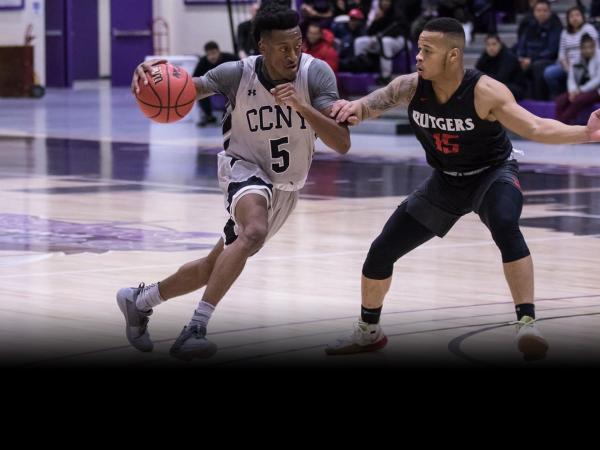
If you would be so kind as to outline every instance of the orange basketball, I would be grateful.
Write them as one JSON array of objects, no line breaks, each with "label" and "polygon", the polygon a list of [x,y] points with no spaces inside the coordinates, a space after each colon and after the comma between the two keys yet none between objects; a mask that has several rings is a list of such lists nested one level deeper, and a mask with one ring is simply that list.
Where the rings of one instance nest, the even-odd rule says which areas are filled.
[{"label": "orange basketball", "polygon": [[148,85],[140,84],[140,91],[136,96],[137,102],[144,115],[155,122],[164,123],[173,123],[185,117],[192,110],[196,97],[196,90],[192,78],[185,69],[167,63],[153,66],[151,72],[147,73]]}]

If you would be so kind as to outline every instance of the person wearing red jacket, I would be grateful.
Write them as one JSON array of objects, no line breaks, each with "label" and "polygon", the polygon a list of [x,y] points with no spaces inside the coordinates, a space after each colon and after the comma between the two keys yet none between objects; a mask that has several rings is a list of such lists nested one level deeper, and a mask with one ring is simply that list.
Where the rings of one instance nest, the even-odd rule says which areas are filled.
[{"label": "person wearing red jacket", "polygon": [[306,33],[306,38],[304,44],[304,52],[314,57],[327,62],[334,72],[337,73],[339,66],[339,57],[334,45],[334,33],[330,30],[322,27],[317,23],[314,22],[309,24]]}]

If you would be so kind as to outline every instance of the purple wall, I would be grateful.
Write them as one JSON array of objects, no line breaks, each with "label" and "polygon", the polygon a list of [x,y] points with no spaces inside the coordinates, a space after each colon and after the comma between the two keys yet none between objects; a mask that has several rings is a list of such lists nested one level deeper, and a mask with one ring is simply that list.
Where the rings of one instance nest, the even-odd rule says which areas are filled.
[{"label": "purple wall", "polygon": [[72,49],[74,57],[72,62],[73,70],[73,77],[75,80],[84,79],[97,79],[99,76],[99,53],[98,30],[98,0],[71,0]]},{"label": "purple wall", "polygon": [[46,45],[46,85],[52,87],[63,87],[70,86],[72,79],[68,58],[67,5],[65,0],[47,0],[45,11]]},{"label": "purple wall", "polygon": [[70,87],[74,79],[93,79],[98,78],[99,72],[98,15],[98,0],[47,0],[45,11],[46,35],[46,67],[47,87]]},{"label": "purple wall", "polygon": [[151,31],[153,17],[152,12],[152,0],[111,0],[111,73],[113,86],[126,86],[130,85],[133,72],[136,66],[148,55],[153,54],[153,43]]}]

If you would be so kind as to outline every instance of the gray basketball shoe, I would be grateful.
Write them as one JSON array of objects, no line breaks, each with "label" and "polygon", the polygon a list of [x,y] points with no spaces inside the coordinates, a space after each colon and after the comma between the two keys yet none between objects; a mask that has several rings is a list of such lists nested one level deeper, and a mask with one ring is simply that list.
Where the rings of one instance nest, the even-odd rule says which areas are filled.
[{"label": "gray basketball shoe", "polygon": [[116,298],[118,306],[125,318],[125,324],[126,336],[130,344],[137,349],[143,352],[149,352],[153,350],[153,343],[148,332],[147,327],[149,321],[149,317],[153,311],[144,312],[137,309],[136,302],[138,296],[142,295],[155,284],[145,286],[144,282],[139,284],[138,288],[129,287],[120,289],[117,294]]}]

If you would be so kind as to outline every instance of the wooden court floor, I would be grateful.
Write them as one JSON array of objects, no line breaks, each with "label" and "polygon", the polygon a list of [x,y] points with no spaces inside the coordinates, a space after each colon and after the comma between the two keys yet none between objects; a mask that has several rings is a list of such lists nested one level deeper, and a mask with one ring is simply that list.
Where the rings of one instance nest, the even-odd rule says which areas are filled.
[{"label": "wooden court floor", "polygon": [[[249,263],[212,318],[208,332],[220,349],[212,359],[187,364],[170,358],[167,351],[192,312],[201,294],[190,294],[156,307],[149,326],[156,350],[146,355],[128,346],[114,293],[121,287],[158,281],[186,262],[204,256],[216,241],[226,219],[222,198],[214,179],[214,152],[198,152],[192,170],[187,163],[164,169],[167,158],[139,158],[143,148],[104,148],[100,143],[95,151],[80,151],[81,142],[22,141],[3,141],[0,159],[3,165],[0,176],[2,235],[0,242],[0,277],[4,293],[0,308],[0,365],[16,367],[77,366],[176,367],[275,367],[279,366],[364,367],[443,366],[458,367],[497,367],[600,366],[600,179],[597,173],[566,167],[524,167],[522,181],[526,199],[521,226],[534,258],[538,324],[551,345],[546,361],[524,363],[515,345],[514,310],[502,272],[500,256],[486,228],[475,214],[465,215],[444,239],[436,238],[400,260],[395,266],[394,281],[383,310],[382,325],[390,340],[384,351],[368,354],[328,358],[324,353],[325,344],[350,331],[359,314],[361,266],[370,244],[396,206],[428,171],[421,162],[356,161],[342,164],[318,159],[298,207],[281,231]],[[151,176],[162,169],[174,173],[170,179]]]}]

